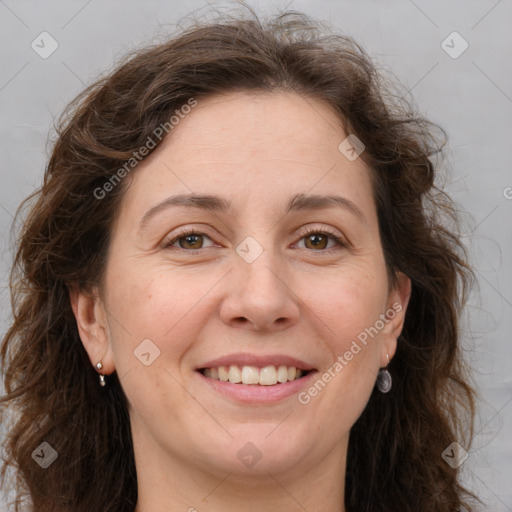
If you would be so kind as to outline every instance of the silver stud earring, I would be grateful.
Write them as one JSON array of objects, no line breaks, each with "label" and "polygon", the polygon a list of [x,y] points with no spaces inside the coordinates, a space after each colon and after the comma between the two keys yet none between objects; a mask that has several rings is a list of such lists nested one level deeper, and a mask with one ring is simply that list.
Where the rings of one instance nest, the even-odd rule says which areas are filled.
[{"label": "silver stud earring", "polygon": [[[377,377],[377,386],[379,390],[383,393],[389,392],[392,386],[392,377],[387,368],[380,369]],[[387,353],[387,362],[389,366],[389,356]]]},{"label": "silver stud earring", "polygon": [[[100,386],[103,387],[105,386],[105,376],[102,374],[100,374],[99,377]],[[96,364],[96,368],[99,370],[100,370],[104,367],[103,366],[101,361]]]}]

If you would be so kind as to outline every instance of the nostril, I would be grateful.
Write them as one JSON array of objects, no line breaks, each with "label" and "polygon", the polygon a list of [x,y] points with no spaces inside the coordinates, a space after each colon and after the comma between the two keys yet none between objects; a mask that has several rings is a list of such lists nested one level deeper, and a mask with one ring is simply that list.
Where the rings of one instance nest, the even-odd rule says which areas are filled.
[{"label": "nostril", "polygon": [[233,319],[233,321],[234,323],[239,325],[241,326],[245,325],[249,323],[249,321],[247,318],[243,317],[237,317]]}]

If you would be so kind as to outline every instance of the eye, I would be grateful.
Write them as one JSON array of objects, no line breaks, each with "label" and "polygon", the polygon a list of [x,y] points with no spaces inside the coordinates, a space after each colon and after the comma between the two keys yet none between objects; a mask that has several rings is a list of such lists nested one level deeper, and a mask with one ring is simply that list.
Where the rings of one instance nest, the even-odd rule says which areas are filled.
[{"label": "eye", "polygon": [[[344,241],[335,233],[325,229],[311,228],[310,226],[305,232],[301,238],[299,243],[304,241],[304,246],[298,246],[301,248],[312,249],[320,252],[326,249],[331,249],[336,246],[341,247],[346,247]],[[173,247],[190,251],[208,248],[214,245],[213,242],[206,246],[204,244],[205,240],[213,241],[209,236],[193,229],[189,229],[178,233],[168,240],[162,242],[162,248],[166,249]]]},{"label": "eye", "polygon": [[204,240],[207,239],[211,241],[211,238],[204,234],[193,230],[186,230],[177,234],[170,239],[163,242],[162,246],[164,249],[172,247],[188,250],[194,250],[201,249],[205,248],[204,244]]},{"label": "eye", "polygon": [[[304,240],[304,247],[300,247],[303,248],[312,249],[316,251],[320,251],[326,249],[330,249],[337,246],[342,247],[346,247],[346,245],[338,235],[328,230],[315,228],[308,228],[300,241]],[[329,246],[329,242],[333,243]]]}]

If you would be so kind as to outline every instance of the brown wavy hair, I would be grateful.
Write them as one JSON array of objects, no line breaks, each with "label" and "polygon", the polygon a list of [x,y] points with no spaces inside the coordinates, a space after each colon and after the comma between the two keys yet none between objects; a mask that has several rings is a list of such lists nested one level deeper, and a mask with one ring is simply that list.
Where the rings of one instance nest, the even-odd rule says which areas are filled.
[{"label": "brown wavy hair", "polygon": [[[111,227],[129,180],[128,176],[100,201],[93,193],[119,170],[173,112],[188,101],[231,91],[290,91],[309,99],[326,102],[336,112],[348,133],[355,134],[366,146],[361,158],[370,166],[383,248],[391,285],[398,270],[411,278],[412,292],[396,354],[389,366],[394,385],[387,395],[375,390],[350,433],[345,486],[346,512],[457,512],[464,506],[470,512],[480,500],[460,483],[459,470],[443,461],[442,452],[455,440],[468,450],[473,436],[476,392],[460,346],[460,316],[475,277],[460,237],[458,209],[436,180],[446,133],[417,113],[417,108],[403,98],[358,43],[321,22],[294,10],[262,20],[250,9],[252,13],[193,23],[165,41],[131,53],[109,74],[84,90],[68,107],[58,122],[56,136],[42,186],[22,203],[17,213],[25,215],[10,279],[13,320],[2,342],[1,357],[6,394],[0,400],[4,430],[8,403],[13,414],[4,442],[5,458],[1,473],[4,487],[10,470],[15,474],[16,512],[27,496],[37,512],[133,511],[137,501],[137,482],[126,397],[115,372],[107,378],[107,388],[102,388],[80,340],[68,293],[74,285],[83,290],[101,283],[107,255]],[[45,440],[58,452],[58,460],[45,470],[33,461],[32,453]]]}]

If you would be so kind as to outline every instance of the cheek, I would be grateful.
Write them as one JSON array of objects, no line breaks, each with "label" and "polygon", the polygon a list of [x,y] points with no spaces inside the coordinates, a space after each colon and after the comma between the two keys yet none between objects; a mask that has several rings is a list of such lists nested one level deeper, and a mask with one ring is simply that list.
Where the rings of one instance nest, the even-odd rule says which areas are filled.
[{"label": "cheek", "polygon": [[379,358],[379,332],[372,330],[385,310],[387,294],[387,282],[384,270],[380,271],[380,266],[374,262],[372,265],[352,265],[339,271],[337,276],[329,280],[319,281],[314,293],[308,292],[308,306],[315,314],[317,332],[321,331],[320,338],[330,356],[319,373],[318,377],[299,399],[306,409],[309,407],[325,421],[324,427],[340,436],[348,432],[364,409],[374,387]]},{"label": "cheek", "polygon": [[379,265],[350,265],[330,275],[317,279],[315,287],[304,288],[304,294],[308,307],[317,315],[323,326],[322,335],[323,339],[328,340],[331,347],[339,355],[350,348],[350,342],[366,329],[375,324],[380,314],[385,312],[385,308],[387,296],[387,283],[385,274],[379,273]]},{"label": "cheek", "polygon": [[182,354],[189,347],[208,318],[209,305],[207,292],[219,281],[212,276],[205,275],[200,278],[179,269],[168,269],[152,272],[151,275],[143,270],[139,274],[133,266],[130,272],[112,274],[109,301],[113,319],[111,323],[113,343],[117,356],[128,362],[127,357],[131,355],[143,341],[149,339],[158,349],[166,364],[177,364]]}]

